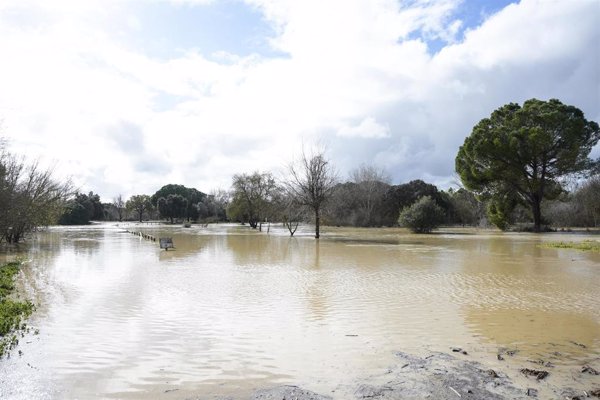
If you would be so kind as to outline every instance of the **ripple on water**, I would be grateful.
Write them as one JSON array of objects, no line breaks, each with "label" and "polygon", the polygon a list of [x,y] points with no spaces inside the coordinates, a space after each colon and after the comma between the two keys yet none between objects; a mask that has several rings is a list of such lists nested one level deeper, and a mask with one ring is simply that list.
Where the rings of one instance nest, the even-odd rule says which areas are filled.
[{"label": "ripple on water", "polygon": [[[468,343],[496,353],[497,348],[517,345],[531,354],[548,351],[554,343],[573,360],[597,354],[600,347],[600,307],[596,291],[600,283],[600,274],[587,260],[565,266],[560,253],[535,252],[535,242],[500,237],[462,236],[407,237],[390,234],[382,240],[321,240],[249,234],[235,227],[233,236],[227,234],[229,227],[192,231],[173,229],[177,250],[166,254],[151,243],[110,229],[96,227],[71,231],[63,229],[40,236],[40,246],[45,239],[60,246],[31,249],[36,258],[45,253],[44,274],[30,273],[31,286],[44,288],[48,310],[37,322],[44,333],[37,343],[31,343],[31,363],[55,374],[55,382],[70,393],[77,384],[76,397],[87,398],[84,386],[97,387],[99,393],[138,390],[144,391],[166,382],[214,389],[225,383],[246,388],[277,383],[324,382],[332,388],[386,367],[394,351]],[[41,391],[46,383],[33,377],[31,387]],[[568,340],[587,344],[587,351],[577,350]],[[169,228],[159,227],[155,234],[169,234]]]}]

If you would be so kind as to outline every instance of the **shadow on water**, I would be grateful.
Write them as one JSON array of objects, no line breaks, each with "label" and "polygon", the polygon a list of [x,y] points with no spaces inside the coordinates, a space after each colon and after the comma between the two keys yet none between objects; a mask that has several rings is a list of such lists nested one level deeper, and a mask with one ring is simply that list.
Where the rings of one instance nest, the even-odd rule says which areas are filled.
[{"label": "shadow on water", "polygon": [[[351,238],[337,237],[328,237],[326,239],[334,242],[347,244],[382,245],[398,245],[402,243],[399,240],[387,239],[361,239]],[[419,244],[413,242],[412,244]]]}]

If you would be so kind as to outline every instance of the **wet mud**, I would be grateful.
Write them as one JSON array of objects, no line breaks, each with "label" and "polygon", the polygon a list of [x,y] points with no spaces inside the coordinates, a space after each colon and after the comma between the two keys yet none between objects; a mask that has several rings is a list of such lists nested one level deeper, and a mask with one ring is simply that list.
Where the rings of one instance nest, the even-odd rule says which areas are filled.
[{"label": "wet mud", "polygon": [[[372,377],[368,379],[379,383],[357,383],[354,388],[340,388],[337,393],[327,394],[316,393],[296,386],[281,386],[257,391],[250,396],[250,400],[321,400],[342,398],[347,399],[408,400],[427,399],[446,400],[469,399],[485,400],[528,399],[532,398],[578,400],[600,398],[600,380],[596,377],[596,368],[586,365],[578,370],[574,369],[573,378],[575,386],[586,385],[589,389],[575,389],[568,386],[557,386],[544,380],[550,375],[548,371],[523,368],[520,372],[528,378],[525,385],[510,378],[504,371],[491,369],[478,362],[467,360],[463,351],[452,351],[459,354],[463,357],[438,352],[422,357],[400,352],[396,353],[398,364],[378,377]],[[217,400],[241,400],[247,397],[225,397]],[[205,398],[197,397],[188,400],[199,400]]]}]

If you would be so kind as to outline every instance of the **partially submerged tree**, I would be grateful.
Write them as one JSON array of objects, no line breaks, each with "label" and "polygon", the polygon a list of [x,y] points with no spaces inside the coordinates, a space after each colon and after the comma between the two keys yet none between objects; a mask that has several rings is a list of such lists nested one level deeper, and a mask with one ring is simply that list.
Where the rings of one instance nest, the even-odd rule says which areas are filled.
[{"label": "partially submerged tree", "polygon": [[444,210],[429,196],[424,196],[410,206],[404,208],[400,213],[398,223],[416,233],[429,233],[443,222],[444,218]]},{"label": "partially submerged tree", "polygon": [[382,209],[381,211],[384,225],[392,226],[397,223],[400,211],[404,208],[411,205],[424,196],[429,196],[447,213],[450,207],[449,202],[442,193],[438,189],[435,185],[427,183],[421,180],[414,180],[403,184],[390,186],[384,196],[381,205]]},{"label": "partially submerged tree", "polygon": [[171,224],[173,223],[176,218],[184,218],[188,205],[188,200],[182,196],[177,194],[169,194],[166,198],[164,197],[159,198],[157,203],[159,212],[163,218],[169,219]]},{"label": "partially submerged tree", "polygon": [[262,231],[262,223],[273,214],[273,204],[275,199],[278,195],[279,189],[276,184],[275,180],[271,173],[259,173],[258,171],[251,174],[238,174],[233,176],[232,191],[232,199],[228,209],[228,213],[230,219],[239,220],[243,222],[248,222],[252,228],[258,228]]},{"label": "partially submerged tree", "polygon": [[16,243],[22,240],[26,234],[33,231],[37,228],[55,223],[62,212],[68,198],[72,191],[70,183],[61,183],[54,178],[51,169],[42,169],[37,162],[28,166],[23,160],[5,152],[0,147],[0,241],[5,240],[9,243]]},{"label": "partially submerged tree", "polygon": [[126,203],[122,195],[123,194],[119,194],[113,199],[112,203],[114,207],[117,212],[119,222],[121,222],[125,214],[126,208]]},{"label": "partially submerged tree", "polygon": [[315,222],[315,238],[319,240],[320,234],[320,222],[322,210],[332,194],[336,181],[336,174],[332,165],[325,155],[323,150],[317,150],[312,154],[307,154],[303,151],[301,159],[297,165],[292,164],[289,168],[290,178],[286,185],[287,190],[290,196],[293,197],[298,204],[308,207],[314,214]]},{"label": "partially submerged tree", "polygon": [[131,212],[135,213],[139,222],[142,222],[144,212],[149,212],[152,208],[152,204],[150,198],[150,196],[146,195],[133,195],[126,203],[126,208]]},{"label": "partially submerged tree", "polygon": [[356,186],[355,198],[359,206],[359,210],[358,220],[355,224],[361,226],[373,226],[382,224],[382,219],[375,215],[375,211],[381,208],[381,204],[386,193],[389,188],[390,177],[384,170],[376,168],[372,165],[367,165],[363,164],[351,173],[351,177]]},{"label": "partially submerged tree", "polygon": [[542,224],[541,204],[544,199],[556,198],[562,192],[562,178],[590,171],[597,163],[588,158],[591,150],[600,140],[600,129],[596,122],[586,120],[582,111],[575,107],[566,105],[555,99],[544,101],[532,99],[525,102],[522,107],[514,103],[507,104],[494,111],[489,118],[482,119],[473,129],[471,134],[460,148],[456,158],[456,169],[464,185],[478,194],[492,198],[496,206],[505,215],[509,208],[517,204],[527,205],[533,213],[534,231],[539,232]]},{"label": "partially submerged tree", "polygon": [[358,191],[357,184],[353,182],[336,183],[333,189],[326,207],[325,212],[327,219],[332,225],[339,226],[361,226],[364,219],[364,214],[357,193]]},{"label": "partially submerged tree", "polygon": [[295,198],[286,193],[281,198],[280,204],[281,210],[281,219],[285,228],[289,230],[290,236],[293,236],[297,230],[299,226],[301,221],[305,220],[306,208],[300,204],[298,204]]},{"label": "partially submerged tree", "polygon": [[227,191],[220,189],[215,189],[210,193],[202,204],[198,206],[199,210],[200,218],[207,222],[227,221],[227,213],[226,211],[229,204],[229,194]]}]

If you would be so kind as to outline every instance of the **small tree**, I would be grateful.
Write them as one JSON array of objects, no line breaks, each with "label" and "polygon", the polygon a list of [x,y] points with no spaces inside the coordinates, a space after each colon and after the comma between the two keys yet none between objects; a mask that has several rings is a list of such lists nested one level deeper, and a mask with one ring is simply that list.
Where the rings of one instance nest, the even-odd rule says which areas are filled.
[{"label": "small tree", "polygon": [[112,203],[117,211],[119,222],[121,222],[123,218],[126,208],[126,203],[121,194],[118,194],[118,196],[114,198]]},{"label": "small tree", "polygon": [[151,211],[152,205],[149,195],[133,195],[126,203],[126,207],[128,210],[137,214],[139,222],[142,222],[144,212]]},{"label": "small tree", "polygon": [[305,219],[306,212],[305,208],[296,202],[294,198],[284,195],[281,199],[281,217],[284,227],[286,227],[290,233],[290,236],[293,236],[297,230],[301,221]]},{"label": "small tree", "polygon": [[403,209],[400,214],[398,222],[402,226],[407,227],[412,231],[416,233],[429,233],[443,222],[444,218],[444,213],[442,208],[429,196],[423,196],[416,202],[410,206]]},{"label": "small tree", "polygon": [[430,196],[441,207],[447,211],[450,207],[449,203],[435,185],[427,183],[421,180],[414,180],[407,183],[399,185],[394,185],[389,187],[382,200],[381,207],[381,211],[384,225],[392,226],[397,223],[400,211],[404,208],[411,205],[424,196]]},{"label": "small tree", "polygon": [[290,175],[290,179],[287,183],[286,187],[289,195],[299,204],[307,207],[314,212],[315,220],[315,238],[319,240],[320,234],[320,220],[322,209],[332,194],[336,181],[336,175],[332,165],[326,158],[323,150],[317,150],[314,154],[308,155],[303,151],[302,157],[298,166],[293,164],[289,167]]},{"label": "small tree", "polygon": [[250,175],[246,174],[238,174],[233,176],[232,191],[232,200],[228,212],[231,218],[243,221],[247,220],[252,228],[259,228],[262,232],[262,222],[272,214],[272,204],[278,195],[279,191],[274,178],[271,173],[260,173],[257,171]]}]

